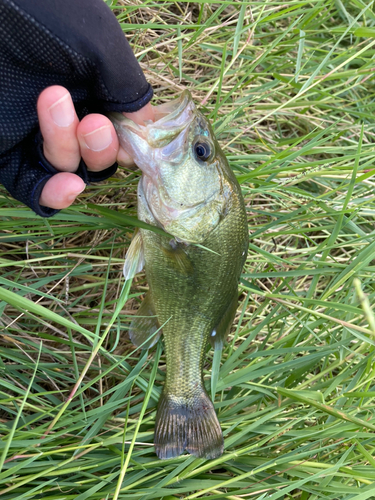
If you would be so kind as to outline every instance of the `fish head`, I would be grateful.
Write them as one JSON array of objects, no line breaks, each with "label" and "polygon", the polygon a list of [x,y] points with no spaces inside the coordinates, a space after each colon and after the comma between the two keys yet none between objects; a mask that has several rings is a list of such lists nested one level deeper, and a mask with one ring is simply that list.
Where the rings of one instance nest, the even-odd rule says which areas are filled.
[{"label": "fish head", "polygon": [[149,208],[157,222],[163,229],[180,241],[201,243],[218,223],[225,201],[223,194],[223,167],[226,163],[225,157],[220,149],[208,120],[198,111],[189,92],[185,90],[179,99],[155,107],[155,121],[139,125],[119,114],[112,113],[110,117],[118,133],[120,144],[132,157],[143,174],[141,182],[144,195]]}]

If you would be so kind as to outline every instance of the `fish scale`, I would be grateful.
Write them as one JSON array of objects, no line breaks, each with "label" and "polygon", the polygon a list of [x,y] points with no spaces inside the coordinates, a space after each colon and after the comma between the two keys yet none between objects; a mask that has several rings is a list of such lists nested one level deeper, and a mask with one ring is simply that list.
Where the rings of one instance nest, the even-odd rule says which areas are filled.
[{"label": "fish scale", "polygon": [[[163,327],[168,369],[166,385],[173,386],[175,382],[173,376],[175,367],[185,366],[189,371],[181,378],[187,386],[194,385],[200,376],[203,354],[210,335],[221,319],[233,295],[237,293],[238,278],[243,262],[232,258],[235,247],[228,239],[228,228],[230,237],[237,240],[236,232],[239,228],[234,225],[229,217],[226,224],[222,224],[211,238],[204,243],[207,248],[221,253],[218,256],[207,250],[192,246],[186,252],[194,267],[194,275],[186,276],[177,270],[168,261],[170,257],[162,252],[161,237],[149,231],[141,231],[145,247],[146,275],[154,299],[155,309],[160,324],[168,323]],[[193,345],[192,357],[184,359],[189,350],[189,345]],[[239,218],[233,213],[234,222],[239,222]],[[211,268],[213,272],[207,273]]]}]

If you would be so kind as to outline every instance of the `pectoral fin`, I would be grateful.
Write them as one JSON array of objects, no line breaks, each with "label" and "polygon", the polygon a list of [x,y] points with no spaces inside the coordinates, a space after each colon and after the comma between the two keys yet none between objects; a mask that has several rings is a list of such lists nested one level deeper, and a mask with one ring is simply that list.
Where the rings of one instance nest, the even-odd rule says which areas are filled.
[{"label": "pectoral fin", "polygon": [[142,237],[140,232],[137,228],[132,238],[131,243],[127,252],[124,265],[123,272],[124,276],[126,280],[132,279],[135,275],[143,269],[145,261],[144,258],[144,254]]},{"label": "pectoral fin", "polygon": [[162,249],[163,253],[167,256],[170,264],[175,270],[179,272],[185,276],[192,274],[194,270],[193,265],[190,259],[182,245],[174,240],[171,240],[167,246],[163,246]]},{"label": "pectoral fin", "polygon": [[232,299],[229,305],[222,318],[212,332],[209,339],[212,346],[216,349],[222,349],[224,343],[229,332],[234,319],[238,303],[238,297],[236,293]]},{"label": "pectoral fin", "polygon": [[139,309],[130,326],[129,333],[130,338],[133,344],[138,347],[142,345],[142,349],[147,349],[153,346],[158,340],[162,332],[156,315],[154,309],[150,293],[147,293]]}]

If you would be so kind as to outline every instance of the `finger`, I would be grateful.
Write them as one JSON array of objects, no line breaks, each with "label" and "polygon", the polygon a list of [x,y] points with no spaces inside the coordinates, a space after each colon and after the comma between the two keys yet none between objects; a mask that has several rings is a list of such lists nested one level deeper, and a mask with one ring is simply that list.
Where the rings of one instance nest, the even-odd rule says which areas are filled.
[{"label": "finger", "polygon": [[125,167],[128,167],[136,165],[135,164],[133,159],[120,145],[119,150],[117,156],[117,162],[121,165]]},{"label": "finger", "polygon": [[[146,121],[154,121],[154,110],[151,104],[147,103],[144,107],[139,110],[135,112],[128,113],[124,112],[123,114],[132,120],[136,123],[143,126]],[[134,162],[130,155],[120,146],[117,158],[118,163],[126,167],[134,165]]]},{"label": "finger", "polygon": [[132,113],[125,112],[123,113],[124,115],[132,120],[136,123],[143,126],[145,121],[154,121],[154,110],[151,104],[147,103],[144,107],[139,110],[135,112],[130,112]]},{"label": "finger", "polygon": [[85,184],[83,180],[75,174],[67,172],[60,172],[49,179],[45,185],[40,196],[39,203],[44,206],[55,209],[61,209],[66,208],[72,204],[77,196],[85,189]]},{"label": "finger", "polygon": [[89,170],[98,171],[105,169],[115,163],[119,147],[118,137],[112,124],[108,118],[103,115],[97,114],[90,114],[83,118],[77,128],[77,136],[80,146],[80,152],[85,163]]},{"label": "finger", "polygon": [[52,86],[44,90],[40,95],[37,104],[37,108],[40,127],[44,142],[44,154],[46,158],[56,169],[65,171],[74,172],[78,167],[80,160],[80,151],[76,133],[77,126],[79,121],[69,92],[64,87],[58,86]]}]

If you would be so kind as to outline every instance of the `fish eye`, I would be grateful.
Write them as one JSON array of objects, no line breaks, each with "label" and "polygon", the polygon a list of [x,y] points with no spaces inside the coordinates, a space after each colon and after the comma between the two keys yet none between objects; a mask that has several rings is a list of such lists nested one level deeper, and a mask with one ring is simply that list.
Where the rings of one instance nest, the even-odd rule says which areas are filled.
[{"label": "fish eye", "polygon": [[198,160],[207,161],[211,156],[212,151],[209,143],[201,141],[195,143],[194,148],[194,152]]}]

